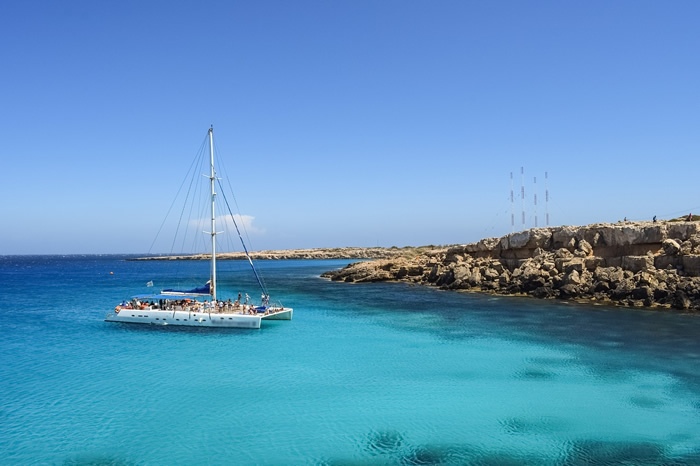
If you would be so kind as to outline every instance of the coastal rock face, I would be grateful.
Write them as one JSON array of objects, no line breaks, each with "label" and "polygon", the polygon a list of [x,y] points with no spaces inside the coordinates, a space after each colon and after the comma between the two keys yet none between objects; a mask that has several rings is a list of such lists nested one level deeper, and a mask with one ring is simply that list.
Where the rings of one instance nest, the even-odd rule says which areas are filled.
[{"label": "coastal rock face", "polygon": [[697,222],[627,222],[615,224],[595,224],[577,227],[569,226],[533,229],[441,250],[429,251],[410,257],[391,258],[351,264],[340,270],[326,272],[322,276],[336,281],[355,282],[400,281],[437,286],[444,289],[478,291],[502,294],[528,295],[540,298],[581,299],[605,301],[623,305],[672,307],[683,310],[700,310],[700,228]]}]

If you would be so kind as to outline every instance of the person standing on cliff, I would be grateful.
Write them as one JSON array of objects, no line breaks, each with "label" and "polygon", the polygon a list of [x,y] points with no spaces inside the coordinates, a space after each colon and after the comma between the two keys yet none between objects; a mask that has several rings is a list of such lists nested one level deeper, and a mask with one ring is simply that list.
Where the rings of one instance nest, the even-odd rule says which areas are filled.
[{"label": "person standing on cliff", "polygon": [[692,213],[689,213],[688,218],[687,216],[687,221],[692,221]]},{"label": "person standing on cliff", "polygon": [[657,222],[657,218],[656,214],[653,218],[653,222],[655,223]]}]

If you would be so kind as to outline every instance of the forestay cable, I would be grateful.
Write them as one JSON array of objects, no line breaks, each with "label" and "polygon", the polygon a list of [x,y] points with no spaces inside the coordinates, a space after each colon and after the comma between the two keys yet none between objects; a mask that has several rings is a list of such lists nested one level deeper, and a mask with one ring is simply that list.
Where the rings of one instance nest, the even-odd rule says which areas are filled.
[{"label": "forestay cable", "polygon": [[257,281],[259,285],[265,296],[269,298],[269,295],[255,267],[247,249],[245,242],[242,237],[241,233],[231,209],[220,181],[217,179],[221,193],[226,204],[227,208],[237,232],[244,250],[246,256],[253,271]]}]

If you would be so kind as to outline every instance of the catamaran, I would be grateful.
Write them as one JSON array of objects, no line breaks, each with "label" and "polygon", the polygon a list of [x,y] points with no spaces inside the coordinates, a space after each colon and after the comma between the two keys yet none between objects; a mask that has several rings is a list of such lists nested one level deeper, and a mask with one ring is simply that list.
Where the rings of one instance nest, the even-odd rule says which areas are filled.
[{"label": "catamaran", "polygon": [[214,161],[213,128],[209,128],[208,134],[210,153],[210,175],[211,217],[210,232],[204,232],[211,235],[210,277],[205,285],[186,290],[166,289],[154,294],[136,295],[116,306],[113,312],[107,314],[105,321],[111,322],[201,327],[240,328],[259,329],[263,320],[292,320],[293,310],[279,304],[271,306],[268,292],[250,256],[233,214],[231,216],[247,258],[261,291],[261,305],[250,304],[247,293],[244,303],[240,293],[235,301],[218,299],[217,290],[216,259],[216,237],[220,232],[216,232],[216,213],[215,209],[216,193],[215,185],[217,180]]}]

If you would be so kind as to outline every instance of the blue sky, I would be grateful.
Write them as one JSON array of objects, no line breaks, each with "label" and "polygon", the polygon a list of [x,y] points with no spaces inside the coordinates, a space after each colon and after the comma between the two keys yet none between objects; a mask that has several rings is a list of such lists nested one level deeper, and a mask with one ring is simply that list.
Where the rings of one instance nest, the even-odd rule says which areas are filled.
[{"label": "blue sky", "polygon": [[[532,177],[537,177],[539,225],[544,225],[544,171],[549,172],[550,216],[553,225],[677,216],[700,207],[698,184],[700,129],[700,3],[693,1],[482,1],[292,1],[220,2],[52,1],[4,2],[0,8],[0,77],[0,173],[0,254],[146,252],[209,125],[214,125],[218,148],[230,171],[241,214],[250,216],[251,249],[350,246],[391,246],[463,243],[510,232],[510,171],[519,192],[521,165],[525,168],[527,227],[534,226]],[[516,202],[516,230],[522,229],[519,198]]]}]

